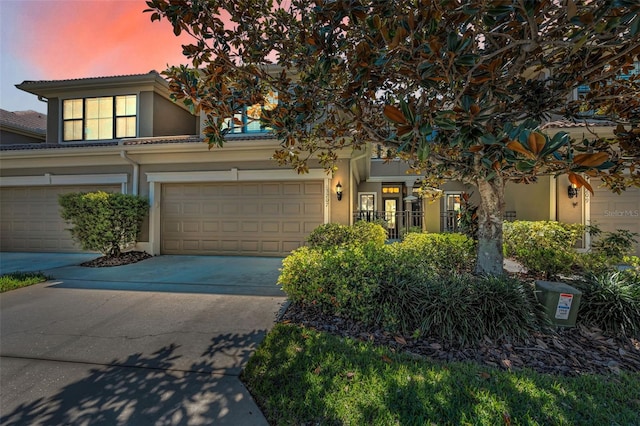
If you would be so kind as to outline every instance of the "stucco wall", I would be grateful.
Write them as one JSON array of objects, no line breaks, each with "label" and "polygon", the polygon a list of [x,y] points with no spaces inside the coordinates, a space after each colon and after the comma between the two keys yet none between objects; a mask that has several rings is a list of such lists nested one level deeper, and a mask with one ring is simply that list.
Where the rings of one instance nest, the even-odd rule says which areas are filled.
[{"label": "stucco wall", "polygon": [[195,135],[199,133],[198,125],[199,118],[192,115],[187,111],[179,107],[174,103],[155,93],[153,101],[153,136],[184,135]]},{"label": "stucco wall", "polygon": [[45,140],[5,130],[0,130],[0,144],[5,145],[23,144],[40,143]]},{"label": "stucco wall", "polygon": [[517,220],[537,221],[544,220],[553,220],[552,213],[551,181],[554,177],[546,176],[541,176],[536,183],[527,184],[508,182],[505,187],[505,211],[515,211]]}]

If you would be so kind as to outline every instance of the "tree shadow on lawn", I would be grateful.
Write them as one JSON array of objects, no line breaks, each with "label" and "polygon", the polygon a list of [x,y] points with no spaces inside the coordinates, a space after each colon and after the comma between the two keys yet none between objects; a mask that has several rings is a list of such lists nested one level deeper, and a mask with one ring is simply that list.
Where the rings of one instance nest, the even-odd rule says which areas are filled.
[{"label": "tree shadow on lawn", "polygon": [[[275,328],[275,333],[292,334],[293,338],[276,338],[268,337],[265,345],[249,363],[243,377],[255,396],[264,396],[260,403],[268,419],[275,425],[282,421],[300,424],[400,424],[405,425],[432,424],[571,424],[594,425],[619,423],[627,424],[637,411],[637,402],[629,401],[629,393],[638,388],[631,377],[592,376],[575,378],[536,374],[530,371],[503,372],[474,363],[458,363],[454,366],[444,362],[415,359],[408,362],[405,356],[385,353],[353,340],[336,346],[333,338],[297,330],[293,326]],[[597,395],[607,395],[606,400],[600,400]],[[279,345],[284,339],[292,344]]]},{"label": "tree shadow on lawn", "polygon": [[[245,405],[250,396],[236,376],[265,334],[264,329],[244,334],[229,334],[213,338],[210,345],[202,355],[202,359],[193,363],[186,369],[178,369],[175,362],[182,357],[176,353],[180,346],[173,344],[166,346],[149,355],[138,353],[130,355],[125,359],[115,359],[107,366],[90,369],[86,377],[64,386],[56,394],[19,405],[12,412],[3,414],[0,424],[10,426],[38,424],[53,425],[90,425],[103,424],[108,425],[141,424],[168,425],[195,424],[232,424],[233,420],[229,413],[243,412],[250,418],[252,405]],[[221,369],[214,360],[214,355],[221,351],[233,358],[232,367],[225,361],[225,368]],[[254,418],[257,423],[262,416]]]}]

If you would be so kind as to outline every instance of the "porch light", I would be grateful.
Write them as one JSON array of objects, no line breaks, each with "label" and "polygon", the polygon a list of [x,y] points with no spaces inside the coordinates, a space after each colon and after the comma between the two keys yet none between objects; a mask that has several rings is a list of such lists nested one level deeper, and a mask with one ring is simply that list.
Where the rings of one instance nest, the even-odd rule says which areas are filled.
[{"label": "porch light", "polygon": [[335,191],[336,189],[336,194],[338,202],[339,201],[341,201],[342,197],[343,189],[341,183],[339,182],[336,186]]},{"label": "porch light", "polygon": [[572,184],[568,186],[568,198],[570,199],[574,198],[578,196],[578,189],[576,185],[574,184]]}]

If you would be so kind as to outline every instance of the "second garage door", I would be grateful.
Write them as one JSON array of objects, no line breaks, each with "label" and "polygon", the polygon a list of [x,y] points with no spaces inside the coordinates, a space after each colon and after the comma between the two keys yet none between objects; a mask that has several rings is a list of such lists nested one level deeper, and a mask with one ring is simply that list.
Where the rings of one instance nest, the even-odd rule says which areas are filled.
[{"label": "second garage door", "polygon": [[305,239],[313,229],[324,222],[323,181],[286,182],[247,182],[180,184],[163,184],[161,208],[161,251],[165,254],[255,255],[266,256],[282,256],[304,244]]},{"label": "second garage door", "polygon": [[29,187],[6,187],[0,189],[1,210],[0,221],[1,226],[0,247],[2,251],[51,252],[79,252],[83,250],[74,243],[68,230],[70,226],[60,217],[58,199],[59,194],[74,192],[88,192],[101,190],[108,192],[120,192],[120,185],[98,186],[51,186]]},{"label": "second garage door", "polygon": [[[600,188],[600,183],[597,179],[593,184],[594,194],[591,198],[591,206],[590,213],[591,223],[599,226],[602,231],[613,232],[619,229],[623,229],[640,234],[640,188],[636,187],[629,188],[621,194],[616,194],[606,188]],[[636,244],[636,255],[640,255],[640,245]]]}]

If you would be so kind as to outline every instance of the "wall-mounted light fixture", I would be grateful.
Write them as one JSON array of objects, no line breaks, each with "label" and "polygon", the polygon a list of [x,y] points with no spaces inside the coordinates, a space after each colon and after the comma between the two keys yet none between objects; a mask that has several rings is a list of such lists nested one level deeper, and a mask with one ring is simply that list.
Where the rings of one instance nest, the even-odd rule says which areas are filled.
[{"label": "wall-mounted light fixture", "polygon": [[576,185],[574,184],[570,184],[568,187],[568,198],[570,199],[574,198],[578,196],[578,189]]},{"label": "wall-mounted light fixture", "polygon": [[336,194],[338,202],[339,201],[341,201],[343,193],[343,189],[341,183],[339,182],[336,186],[335,191],[336,189]]}]

